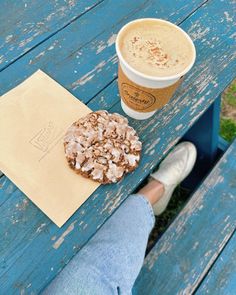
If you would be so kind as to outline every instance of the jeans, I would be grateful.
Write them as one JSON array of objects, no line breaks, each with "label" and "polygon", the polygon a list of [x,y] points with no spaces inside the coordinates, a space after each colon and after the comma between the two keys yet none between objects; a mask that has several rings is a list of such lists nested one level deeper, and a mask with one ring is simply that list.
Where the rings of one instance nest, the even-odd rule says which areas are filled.
[{"label": "jeans", "polygon": [[154,225],[155,220],[152,208],[148,200],[140,195],[131,195],[126,200],[82,249],[68,264],[42,293],[44,295],[104,295],[131,294],[133,285],[139,273],[143,263],[146,248],[149,235]]}]

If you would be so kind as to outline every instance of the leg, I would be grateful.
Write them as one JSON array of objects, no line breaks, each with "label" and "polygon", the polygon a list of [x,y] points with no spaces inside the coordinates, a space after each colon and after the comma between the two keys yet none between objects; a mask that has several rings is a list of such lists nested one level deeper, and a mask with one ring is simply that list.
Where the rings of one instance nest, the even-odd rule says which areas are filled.
[{"label": "leg", "polygon": [[131,195],[117,210],[88,243],[72,260],[44,292],[43,295],[50,294],[80,294],[93,295],[118,294],[118,289],[121,294],[129,294],[136,278],[142,266],[149,234],[154,224],[154,217],[151,204],[157,201],[164,192],[163,185],[153,179],[146,187],[141,190],[141,193],[146,194],[146,198],[141,195]]},{"label": "leg", "polygon": [[166,158],[160,166],[158,171],[152,174],[153,179],[143,188],[140,190],[138,195],[131,195],[117,210],[87,244],[71,261],[49,286],[43,293],[52,295],[67,294],[87,295],[130,294],[134,283],[142,266],[149,234],[154,224],[154,217],[151,205],[154,205],[154,209],[157,214],[161,213],[166,207],[173,191],[177,184],[183,180],[190,172],[194,164],[196,157],[196,151],[193,145],[189,143],[182,143],[175,148]]}]

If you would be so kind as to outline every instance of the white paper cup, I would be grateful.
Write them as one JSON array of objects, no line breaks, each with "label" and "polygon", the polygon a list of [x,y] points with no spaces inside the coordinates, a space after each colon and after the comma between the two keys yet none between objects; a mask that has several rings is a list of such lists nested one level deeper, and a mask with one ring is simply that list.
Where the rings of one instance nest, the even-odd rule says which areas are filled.
[{"label": "white paper cup", "polygon": [[[130,22],[123,27],[118,33],[116,41],[116,50],[119,60],[119,68],[118,81],[122,108],[127,115],[135,119],[142,120],[149,118],[157,111],[155,110],[162,108],[170,99],[181,82],[182,78],[192,67],[195,61],[196,55],[195,47],[191,39],[186,32],[177,26],[167,21],[153,18],[146,18],[142,19],[138,19]],[[165,23],[180,31],[186,38],[188,40],[193,52],[191,61],[187,67],[182,71],[175,75],[162,77],[154,76],[150,76],[136,70],[123,58],[119,45],[123,32],[131,25],[135,23],[141,23],[148,20]],[[134,97],[133,93],[139,93],[139,101]]]}]

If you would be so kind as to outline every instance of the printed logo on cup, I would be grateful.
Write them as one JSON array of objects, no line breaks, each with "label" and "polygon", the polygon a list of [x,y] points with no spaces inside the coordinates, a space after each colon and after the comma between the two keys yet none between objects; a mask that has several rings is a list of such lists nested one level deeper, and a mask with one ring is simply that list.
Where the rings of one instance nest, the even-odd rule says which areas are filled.
[{"label": "printed logo on cup", "polygon": [[125,103],[132,108],[137,110],[142,111],[151,107],[155,104],[156,100],[155,96],[154,96],[150,93],[147,92],[127,83],[122,83],[121,87],[122,97]]},{"label": "printed logo on cup", "polygon": [[167,87],[163,88],[154,88],[156,89],[144,87],[137,84],[132,81],[125,75],[120,66],[119,65],[118,74],[119,77],[118,81],[118,85],[121,96],[121,98],[127,106],[136,111],[144,113],[154,111],[161,108],[166,104],[167,104],[174,93],[181,83],[184,77],[182,77],[175,83]]}]

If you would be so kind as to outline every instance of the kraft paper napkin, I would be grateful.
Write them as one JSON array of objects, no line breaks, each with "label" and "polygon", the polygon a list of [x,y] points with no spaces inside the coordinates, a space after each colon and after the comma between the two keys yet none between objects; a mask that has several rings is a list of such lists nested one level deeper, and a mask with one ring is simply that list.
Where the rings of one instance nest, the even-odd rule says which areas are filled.
[{"label": "kraft paper napkin", "polygon": [[75,173],[68,165],[64,154],[63,137],[68,127],[79,118],[92,111],[61,86],[43,72],[39,70],[21,84],[1,97],[0,102],[0,169],[5,174],[60,228],[91,194],[98,188],[99,184],[83,177]]}]

